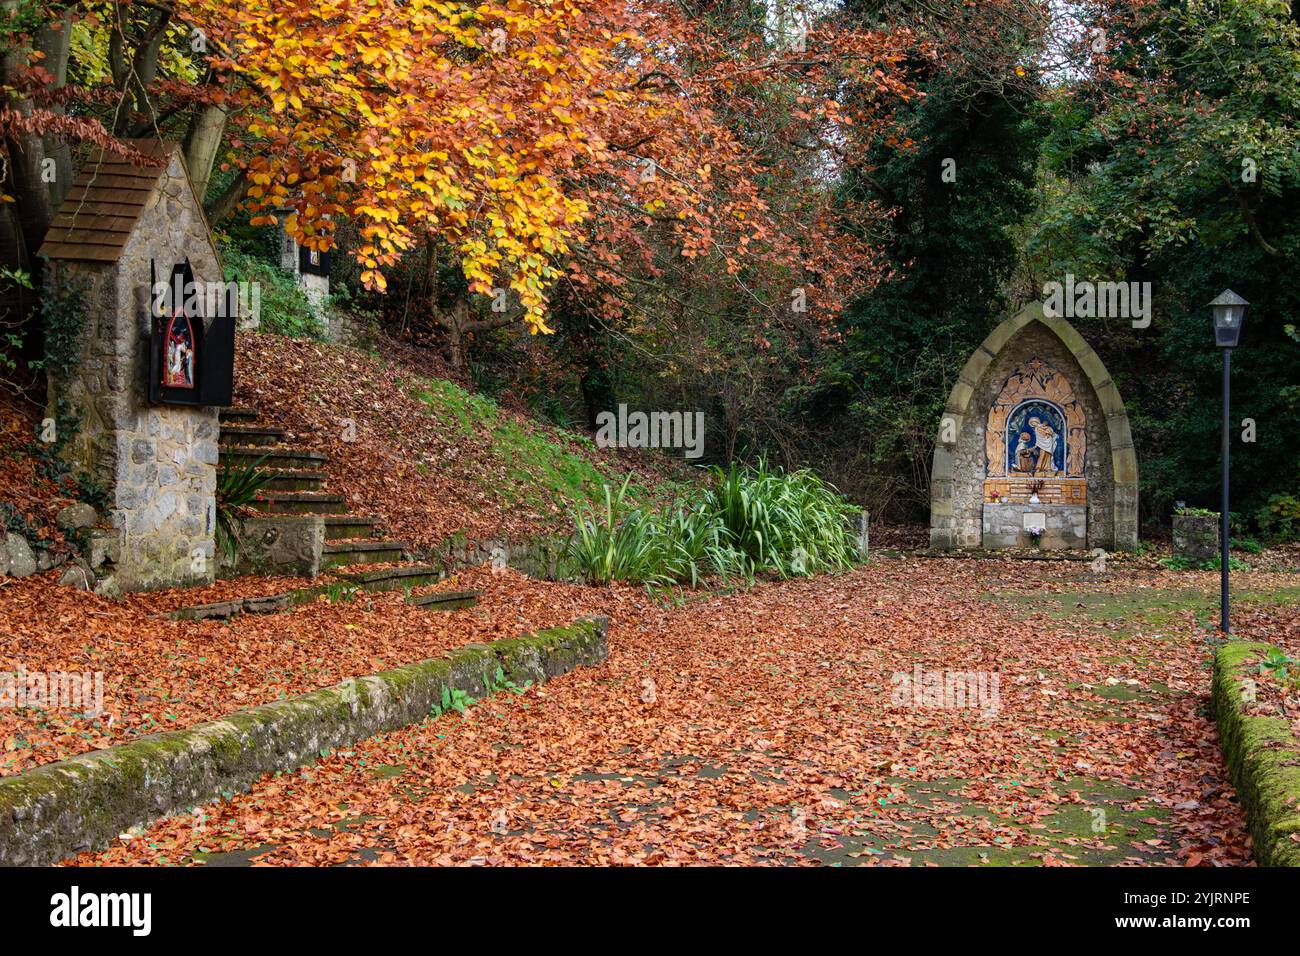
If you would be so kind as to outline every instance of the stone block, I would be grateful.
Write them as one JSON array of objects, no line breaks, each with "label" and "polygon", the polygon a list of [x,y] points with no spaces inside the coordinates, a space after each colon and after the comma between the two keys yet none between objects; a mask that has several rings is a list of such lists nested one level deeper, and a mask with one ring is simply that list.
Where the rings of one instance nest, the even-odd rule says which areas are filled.
[{"label": "stone block", "polygon": [[24,537],[16,533],[10,532],[4,538],[4,548],[7,553],[8,564],[7,573],[14,577],[25,577],[37,572],[38,566],[36,557],[30,545]]},{"label": "stone block", "polygon": [[220,570],[224,577],[248,574],[270,574],[312,577],[319,573],[324,542],[324,518],[318,515],[272,515],[246,519],[236,530],[237,554],[233,564],[223,553]]},{"label": "stone block", "polygon": [[55,519],[57,527],[66,532],[73,532],[93,526],[97,520],[97,515],[94,508],[89,504],[78,502],[65,507],[58,512]]},{"label": "stone block", "polygon": [[1210,561],[1219,555],[1221,547],[1220,524],[1221,519],[1217,513],[1210,515],[1175,515],[1172,520],[1173,555],[1196,562]]},{"label": "stone block", "polygon": [[65,570],[59,580],[60,585],[71,587],[77,590],[88,591],[93,588],[93,578],[81,567],[77,565],[72,565]]}]

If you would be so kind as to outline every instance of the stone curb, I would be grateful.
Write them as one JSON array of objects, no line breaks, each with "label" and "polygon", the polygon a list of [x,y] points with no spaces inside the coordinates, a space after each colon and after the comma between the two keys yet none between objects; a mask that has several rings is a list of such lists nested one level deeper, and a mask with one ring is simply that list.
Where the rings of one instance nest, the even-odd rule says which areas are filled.
[{"label": "stone curb", "polygon": [[151,735],[132,742],[84,754],[0,780],[0,866],[47,865],[85,850],[102,849],[124,831],[229,793],[246,790],[264,774],[297,768],[317,760],[323,750],[341,747],[424,720],[447,687],[478,695],[500,667],[508,680],[542,682],[583,665],[596,665],[607,658],[607,617],[587,617],[568,625],[514,638],[462,647],[445,656],[358,678],[288,700],[256,706],[191,728]]},{"label": "stone curb", "polygon": [[1251,716],[1245,712],[1242,699],[1242,681],[1259,677],[1255,665],[1272,647],[1266,643],[1233,641],[1218,648],[1214,659],[1213,704],[1222,749],[1231,779],[1245,808],[1257,863],[1262,866],[1300,866],[1300,744],[1283,718]]}]

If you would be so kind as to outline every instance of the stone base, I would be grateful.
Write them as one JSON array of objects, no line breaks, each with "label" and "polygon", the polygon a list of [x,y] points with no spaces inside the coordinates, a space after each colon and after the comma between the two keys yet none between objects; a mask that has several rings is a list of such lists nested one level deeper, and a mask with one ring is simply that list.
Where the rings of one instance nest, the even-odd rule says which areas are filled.
[{"label": "stone base", "polygon": [[982,546],[990,549],[1036,547],[1035,542],[1025,529],[1027,524],[1041,525],[1045,530],[1037,546],[1046,549],[1087,549],[1087,505],[1032,503],[1027,504],[1007,503],[986,503],[983,507],[983,523]]},{"label": "stone base", "polygon": [[238,550],[233,565],[224,553],[219,554],[221,576],[228,577],[250,574],[314,577],[320,572],[324,539],[324,518],[318,515],[276,515],[246,519],[237,530]]},{"label": "stone base", "polygon": [[1172,549],[1174,557],[1179,557],[1198,562],[1213,560],[1220,555],[1221,542],[1220,537],[1220,514],[1212,515],[1175,515],[1172,520]]}]

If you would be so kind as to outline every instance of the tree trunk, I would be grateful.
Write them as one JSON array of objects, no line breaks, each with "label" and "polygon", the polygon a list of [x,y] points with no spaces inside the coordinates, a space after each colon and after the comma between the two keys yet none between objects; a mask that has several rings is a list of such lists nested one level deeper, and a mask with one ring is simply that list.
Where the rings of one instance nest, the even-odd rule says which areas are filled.
[{"label": "tree trunk", "polygon": [[437,312],[438,320],[447,333],[448,361],[454,370],[463,371],[466,367],[465,344],[465,331],[468,324],[468,303],[463,296],[458,296],[451,309]]},{"label": "tree trunk", "polygon": [[[68,7],[62,12],[59,29],[55,30],[49,24],[38,31],[35,44],[45,55],[41,65],[55,77],[52,88],[63,88],[66,83],[72,25],[72,8]],[[54,135],[47,135],[42,138],[46,157],[54,159],[54,181],[47,184],[53,209],[57,210],[70,188],[73,176],[71,150],[65,137]],[[65,112],[63,105],[51,105],[51,111],[61,114]]]},{"label": "tree trunk", "polygon": [[[6,241],[6,251],[14,257],[4,264],[36,270],[39,266],[34,257],[53,219],[54,203],[46,183],[42,182],[41,174],[46,156],[42,137],[33,133],[10,137],[8,172],[6,191],[14,197],[13,212],[21,242]],[[25,65],[28,49],[16,48],[7,52],[0,62],[0,83],[13,86],[16,73]],[[33,110],[31,100],[11,92],[6,106],[23,115],[30,115]],[[0,5],[0,14],[10,17],[18,5],[16,0],[5,0]]]},{"label": "tree trunk", "polygon": [[241,171],[227,187],[223,193],[206,205],[204,211],[210,225],[215,225],[232,212],[243,199],[248,190],[250,183],[245,172]]},{"label": "tree trunk", "polygon": [[210,105],[197,110],[191,120],[184,144],[184,154],[188,173],[200,201],[204,201],[211,181],[211,177],[226,125],[228,113],[224,106]]}]

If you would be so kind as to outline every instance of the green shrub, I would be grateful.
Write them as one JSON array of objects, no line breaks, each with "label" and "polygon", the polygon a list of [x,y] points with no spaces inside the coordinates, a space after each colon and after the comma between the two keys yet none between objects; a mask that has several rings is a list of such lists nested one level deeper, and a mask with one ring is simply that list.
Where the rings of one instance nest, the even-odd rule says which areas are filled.
[{"label": "green shrub", "polygon": [[1263,552],[1264,547],[1258,540],[1249,537],[1241,538],[1232,537],[1230,545],[1233,550],[1241,550],[1251,554],[1259,554]]},{"label": "green shrub", "polygon": [[260,287],[260,331],[292,337],[320,339],[324,334],[324,324],[301,287],[293,276],[274,265],[228,245],[222,251],[226,281],[257,282]]},{"label": "green shrub", "polygon": [[855,561],[856,545],[849,521],[856,512],[834,489],[810,471],[787,472],[771,469],[763,462],[756,468],[731,467],[727,472],[715,468],[713,486],[660,512],[629,509],[625,503],[628,481],[615,493],[606,485],[603,511],[580,509],[575,516],[575,531],[567,552],[568,569],[597,585],[616,580],[654,585],[684,582],[696,585],[702,577],[715,574],[727,577],[769,571],[785,577],[847,567]]},{"label": "green shrub", "polygon": [[715,485],[704,494],[708,509],[718,516],[726,530],[726,541],[747,558],[749,570],[772,570],[784,576],[811,574],[850,566],[855,561],[856,545],[849,525],[856,511],[828,484],[808,469],[791,472],[770,468],[764,460],[756,467],[739,467],[733,463],[728,470],[714,469]]},{"label": "green shrub", "polygon": [[217,522],[216,534],[217,542],[232,565],[238,556],[238,539],[237,530],[241,524],[244,511],[258,496],[275,475],[260,468],[266,456],[262,456],[242,468],[225,466],[218,471],[215,495],[216,518]]},{"label": "green shrub", "polygon": [[1278,494],[1270,497],[1266,506],[1258,512],[1257,520],[1261,533],[1269,540],[1275,542],[1285,542],[1300,539],[1300,498],[1287,494]]},{"label": "green shrub", "polygon": [[630,480],[630,475],[614,495],[607,484],[604,488],[604,509],[579,509],[575,521],[575,533],[569,543],[568,558],[573,569],[594,584],[605,585],[614,580],[652,584],[671,583],[673,563],[665,549],[666,542],[654,515],[635,509],[628,510],[625,500]]}]

